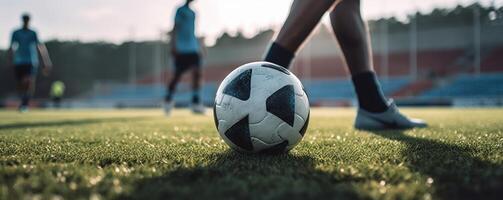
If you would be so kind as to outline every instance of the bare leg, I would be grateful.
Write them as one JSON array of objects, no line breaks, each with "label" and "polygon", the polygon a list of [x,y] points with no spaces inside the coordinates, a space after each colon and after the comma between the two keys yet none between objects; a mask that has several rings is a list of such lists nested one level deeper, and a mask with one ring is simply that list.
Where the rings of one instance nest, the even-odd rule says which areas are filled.
[{"label": "bare leg", "polygon": [[192,75],[193,76],[192,87],[194,94],[193,93],[192,103],[196,103],[194,104],[200,103],[200,99],[199,92],[201,84],[201,68],[195,66],[191,68],[193,68]]},{"label": "bare leg", "polygon": [[288,68],[295,55],[295,54],[315,27],[316,27],[324,13],[328,10],[335,4],[335,0],[295,0],[292,5],[288,16],[276,38],[268,50],[264,59],[266,61],[274,63],[282,66]]},{"label": "bare leg", "polygon": [[331,22],[335,35],[344,54],[345,59],[351,73],[353,75],[363,72],[373,71],[373,66],[371,56],[370,38],[368,33],[368,29],[361,16],[360,9],[360,0],[342,0],[330,13]]},{"label": "bare leg", "polygon": [[336,0],[295,0],[292,5],[288,17],[284,23],[275,41],[275,42],[279,44],[285,48],[293,52],[296,52],[319,22],[321,18],[329,8],[333,6]]}]

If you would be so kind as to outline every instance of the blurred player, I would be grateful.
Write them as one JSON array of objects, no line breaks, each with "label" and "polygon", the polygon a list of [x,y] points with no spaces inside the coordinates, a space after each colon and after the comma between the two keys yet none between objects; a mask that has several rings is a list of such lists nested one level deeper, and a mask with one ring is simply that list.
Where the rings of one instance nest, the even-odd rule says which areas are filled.
[{"label": "blurred player", "polygon": [[37,33],[29,28],[30,16],[27,14],[22,14],[22,20],[23,24],[21,29],[13,31],[8,52],[8,64],[14,66],[15,76],[17,83],[17,89],[21,98],[21,102],[19,108],[20,112],[27,112],[30,99],[34,91],[36,74],[39,66],[39,57],[42,57],[43,74],[47,75],[52,67],[52,63],[45,45],[38,40]]},{"label": "blurred player", "polygon": [[175,63],[175,68],[174,75],[168,84],[167,89],[167,93],[165,97],[164,108],[166,115],[168,115],[174,106],[173,96],[182,75],[188,71],[192,71],[192,79],[193,77],[192,86],[193,91],[192,104],[192,111],[195,113],[204,113],[205,109],[201,102],[199,91],[201,83],[201,51],[202,49],[198,40],[195,34],[195,23],[196,13],[189,7],[193,0],[186,0],[185,4],[177,9],[175,19],[174,26],[171,37],[171,55],[173,56]]},{"label": "blurred player", "polygon": [[56,108],[60,108],[61,106],[61,102],[64,94],[65,88],[65,84],[61,81],[58,80],[58,81],[53,82],[52,86],[51,84],[51,91],[50,95],[53,102],[53,106]]},{"label": "blurred player", "polygon": [[360,9],[360,0],[295,0],[292,6],[289,14],[280,31],[266,53],[265,60],[288,68],[297,51],[319,22],[324,13],[329,12],[332,26],[335,35],[342,50],[346,62],[352,77],[352,81],[357,95],[359,106],[354,126],[359,129],[402,129],[418,127],[425,127],[426,123],[422,120],[410,119],[401,114],[393,101],[385,98],[373,68],[371,47],[370,46],[370,39],[367,27],[361,16]]}]

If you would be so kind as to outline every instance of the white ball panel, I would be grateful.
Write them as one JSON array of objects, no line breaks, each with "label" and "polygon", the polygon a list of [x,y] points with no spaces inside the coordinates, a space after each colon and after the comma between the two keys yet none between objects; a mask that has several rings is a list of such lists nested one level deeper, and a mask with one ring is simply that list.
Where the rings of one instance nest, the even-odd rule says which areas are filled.
[{"label": "white ball panel", "polygon": [[277,128],[283,121],[269,113],[268,113],[266,117],[261,122],[252,124],[249,124],[250,132],[251,136],[257,138],[266,143],[271,144],[275,144],[283,141],[283,139],[279,137],[278,133],[277,132]]},{"label": "white ball panel", "polygon": [[251,136],[251,140],[254,148],[254,152],[258,152],[275,146],[276,145],[281,143],[283,141],[275,143],[271,144],[272,143],[267,143],[258,138],[252,137]]},{"label": "white ball panel", "polygon": [[[296,95],[295,100],[296,101],[295,106],[295,113],[300,116],[302,117],[302,119],[306,120],[309,113],[309,102],[307,96],[305,94],[301,96]],[[302,93],[304,93],[303,91]]]},{"label": "white ball panel", "polygon": [[[292,147],[296,145],[301,141],[302,137],[299,132],[300,129],[296,129],[293,127],[292,127],[286,123],[282,123],[279,127],[278,125],[277,131],[280,137],[288,141],[288,146],[292,146]],[[295,121],[299,121],[298,120],[297,116]]]},{"label": "white ball panel", "polygon": [[253,96],[255,101],[260,101],[265,103],[264,100],[279,89],[286,85],[290,84],[291,81],[289,80],[288,76],[282,73],[275,70],[268,68],[262,67],[260,68],[255,68],[253,71],[251,88],[252,88],[251,92],[251,96]]},{"label": "white ball panel", "polygon": [[297,114],[295,114],[295,122],[293,127],[300,135],[300,131],[305,123],[305,122],[307,118],[308,117],[303,117]]},{"label": "white ball panel", "polygon": [[[237,122],[249,114],[249,110],[246,110],[240,109],[240,104],[243,104],[243,101],[240,100],[227,95],[223,95],[223,100],[220,105],[216,105],[215,110],[216,108],[216,114],[218,119],[225,120],[228,124],[233,124]],[[219,131],[221,131],[225,132],[231,126],[227,127],[222,127],[221,129],[219,124]]]}]

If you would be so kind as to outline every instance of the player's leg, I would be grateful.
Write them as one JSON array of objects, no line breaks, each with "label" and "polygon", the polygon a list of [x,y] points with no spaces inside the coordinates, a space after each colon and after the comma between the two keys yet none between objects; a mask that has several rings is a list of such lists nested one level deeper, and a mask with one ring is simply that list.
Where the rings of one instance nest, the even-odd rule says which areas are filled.
[{"label": "player's leg", "polygon": [[172,98],[176,91],[176,88],[184,72],[188,70],[189,69],[189,65],[187,62],[187,56],[184,54],[177,54],[173,56],[174,60],[174,73],[167,85],[167,89],[165,98],[165,102],[167,103],[171,103],[173,99]]},{"label": "player's leg", "polygon": [[174,106],[174,104],[173,97],[176,91],[176,88],[183,74],[184,70],[181,65],[179,65],[176,60],[175,63],[175,70],[174,74],[171,78],[167,85],[167,89],[166,94],[163,105],[163,108],[166,115],[169,115]]},{"label": "player's leg", "polygon": [[286,68],[288,68],[297,51],[317,25],[324,13],[334,5],[335,0],[295,0],[292,5],[288,16],[277,36],[267,52],[264,60],[270,62],[280,65]]},{"label": "player's leg", "polygon": [[373,69],[371,54],[370,39],[367,27],[361,16],[360,9],[360,0],[341,0],[336,6],[330,14],[332,26],[336,37],[340,45],[349,69],[357,96],[359,105],[359,109],[355,123],[356,128],[369,129],[386,129],[405,128],[420,127],[425,126],[425,123],[419,120],[411,120],[399,113],[396,107],[392,102],[388,102],[383,93],[379,82]]},{"label": "player's leg", "polygon": [[19,65],[21,66],[16,66],[16,72],[17,86],[18,92],[20,96],[21,101],[19,107],[19,111],[24,112],[26,112],[28,108],[29,103],[32,93],[34,85],[33,82],[34,77],[33,72],[34,74],[34,70],[33,66],[29,65]]},{"label": "player's leg", "polygon": [[24,106],[28,106],[30,99],[33,93],[34,87],[34,78],[31,74],[26,76],[23,79],[23,95],[24,93],[23,104]]},{"label": "player's leg", "polygon": [[192,111],[195,113],[201,114],[205,112],[205,109],[201,101],[200,88],[201,88],[202,80],[202,71],[200,61],[200,56],[197,54],[195,54],[193,59],[192,74],[192,89],[193,93],[192,100]]},{"label": "player's leg", "polygon": [[33,77],[32,79],[31,75],[25,75],[22,79],[20,84],[20,88],[19,93],[20,91],[21,102],[19,107],[19,111],[24,112],[26,112],[28,109],[29,104],[32,93],[33,88]]},{"label": "player's leg", "polygon": [[[14,70],[15,74],[14,72],[16,83],[16,90],[19,97],[22,102],[22,98],[25,92],[25,85],[23,81],[24,75],[22,70],[20,66],[15,66]],[[20,103],[20,107],[21,105],[23,103]]]},{"label": "player's leg", "polygon": [[168,84],[167,87],[168,88],[167,93],[165,97],[165,101],[167,102],[171,102],[174,94],[176,92],[176,88],[180,80],[183,73],[176,70],[174,74],[171,78],[171,79]]},{"label": "player's leg", "polygon": [[197,104],[201,103],[200,95],[199,93],[201,85],[201,69],[198,67],[194,67],[192,71],[192,92],[193,90],[192,102],[193,104]]},{"label": "player's leg", "polygon": [[370,112],[383,112],[388,109],[387,101],[376,78],[375,73],[373,69],[371,57],[371,49],[369,41],[369,37],[366,24],[361,17],[360,10],[360,0],[343,0],[338,3],[330,14],[331,23],[336,37],[344,55],[347,65],[352,76],[352,78],[359,101],[359,106]]}]

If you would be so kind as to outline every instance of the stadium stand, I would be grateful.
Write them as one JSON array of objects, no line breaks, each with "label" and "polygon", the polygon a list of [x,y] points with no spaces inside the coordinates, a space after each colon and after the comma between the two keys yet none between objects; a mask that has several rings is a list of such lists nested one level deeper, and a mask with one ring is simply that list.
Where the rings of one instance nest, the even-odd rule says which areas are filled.
[{"label": "stadium stand", "polygon": [[463,74],[455,77],[449,82],[438,87],[436,87],[423,93],[420,97],[425,98],[486,98],[503,97],[503,73],[496,73],[492,74],[482,74],[478,76],[473,75],[469,74]]},{"label": "stadium stand", "polygon": [[[351,100],[355,98],[353,87],[349,79],[335,79],[333,80],[320,80],[304,81],[304,84],[310,99],[311,103],[315,104],[319,102],[326,101]],[[102,92],[94,97],[94,100],[103,100],[123,102],[140,100],[159,101],[163,98],[164,92],[164,88],[160,85],[139,85],[135,86],[131,85],[119,85]],[[395,77],[383,80],[380,80],[385,94],[390,95],[399,90],[410,82],[408,77]],[[208,82],[203,86],[201,90],[203,102],[208,105],[212,105],[218,85],[218,82]],[[179,102],[182,105],[187,105],[192,95],[189,84],[185,83],[181,83],[175,96],[175,101]]]},{"label": "stadium stand", "polygon": [[434,87],[434,85],[433,81],[429,80],[419,80],[417,81],[412,81],[406,86],[405,86],[391,94],[392,97],[397,98],[401,98],[415,96]]},{"label": "stadium stand", "polygon": [[481,71],[484,72],[502,72],[503,70],[503,48],[499,48],[492,50],[490,54],[485,58],[481,64]]},{"label": "stadium stand", "polygon": [[[355,95],[353,86],[350,79],[337,79],[335,80],[320,80],[304,81],[304,85],[306,89],[309,96],[311,102],[315,104],[320,101],[341,100],[351,100],[355,99]],[[386,95],[390,95],[399,90],[410,82],[408,77],[392,77],[394,78],[384,79],[380,80],[383,87],[383,91]]]},{"label": "stadium stand", "polygon": [[[154,102],[158,102],[164,97],[165,93],[165,89],[163,85],[154,84],[136,85],[126,84],[116,85],[112,87],[105,90],[100,91],[96,94],[93,95],[92,100],[112,101],[121,102],[130,102],[139,101]],[[201,88],[202,98],[204,103],[208,105],[212,103],[218,86],[216,83],[207,83]],[[179,91],[175,97],[175,101],[179,102],[183,105],[190,101],[192,94],[189,84],[181,83],[178,87],[178,91]]]}]

